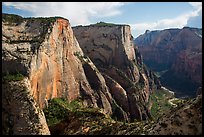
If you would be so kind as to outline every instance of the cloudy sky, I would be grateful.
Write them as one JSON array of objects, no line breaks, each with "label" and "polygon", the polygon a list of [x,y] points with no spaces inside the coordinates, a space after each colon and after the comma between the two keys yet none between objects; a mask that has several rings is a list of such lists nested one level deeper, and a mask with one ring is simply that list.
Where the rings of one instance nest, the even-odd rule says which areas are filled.
[{"label": "cloudy sky", "polygon": [[24,17],[40,17],[61,16],[67,18],[70,22],[72,26],[81,25],[86,25],[95,23],[100,21],[118,24],[128,24],[131,26],[131,30],[134,37],[136,37],[145,32],[145,30],[158,30],[170,28],[181,28],[185,26],[195,27],[202,28],[202,2],[3,2],[2,7],[2,13],[11,13],[20,15]]}]

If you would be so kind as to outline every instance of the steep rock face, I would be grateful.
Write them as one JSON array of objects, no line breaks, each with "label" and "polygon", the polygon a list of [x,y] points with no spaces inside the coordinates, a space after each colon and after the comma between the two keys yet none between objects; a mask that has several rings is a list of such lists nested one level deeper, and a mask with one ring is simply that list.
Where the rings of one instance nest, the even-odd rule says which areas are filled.
[{"label": "steep rock face", "polygon": [[113,25],[109,26],[103,25],[96,25],[73,27],[73,31],[78,41],[80,46],[86,55],[92,60],[104,77],[111,94],[114,99],[118,105],[127,115],[131,120],[138,119],[140,120],[148,118],[146,110],[145,102],[148,102],[150,92],[149,81],[150,77],[147,77],[143,67],[142,58],[137,49],[134,47],[130,30],[130,26],[126,25]]},{"label": "steep rock face", "polygon": [[117,101],[120,107],[121,105],[121,107],[126,113],[129,112],[128,102],[127,95],[126,91],[123,88],[123,87],[110,77],[107,75],[105,74],[103,75],[107,83],[107,85],[110,89],[110,92],[112,96],[116,101],[116,103]]},{"label": "steep rock face", "polygon": [[[137,119],[141,120],[148,118],[148,113],[145,105],[148,101],[151,86],[149,86],[149,79],[152,79],[147,75],[147,71],[143,66],[141,57],[135,49],[132,42],[132,38],[129,26],[118,26],[101,29],[100,32],[94,27],[90,30],[98,32],[98,38],[92,38],[94,32],[88,33],[84,36],[89,36],[93,43],[89,50],[99,50],[96,52],[92,52],[93,56],[87,54],[85,55],[79,46],[68,20],[59,17],[53,18],[24,18],[17,16],[3,14],[2,27],[2,71],[3,75],[21,73],[27,78],[30,84],[28,91],[30,95],[35,99],[33,100],[41,109],[47,106],[47,101],[53,98],[58,98],[63,97],[70,101],[80,97],[85,105],[93,107],[100,107],[104,113],[114,116],[118,119],[127,121]],[[120,97],[124,97],[123,101],[120,103]],[[101,38],[106,36],[109,40]],[[104,33],[108,30],[110,30],[108,33]],[[94,60],[95,66],[91,60]],[[24,120],[25,124],[28,121]],[[112,86],[110,82],[114,83]],[[31,103],[26,101],[29,105]],[[25,116],[29,115],[27,112]]]},{"label": "steep rock face", "polygon": [[[117,26],[103,27],[97,26],[99,27],[90,26],[86,26],[88,27],[73,27],[75,36],[76,35],[77,39],[81,39],[79,43],[83,43],[80,45],[84,51],[86,51],[89,56],[94,62],[98,63],[97,60],[99,60],[101,64],[95,64],[98,65],[107,65],[112,64],[118,67],[123,67],[123,64],[127,63],[127,58],[131,60],[135,58],[134,49],[133,42],[132,44],[131,38],[130,27],[128,26]],[[124,56],[128,56],[125,59]],[[91,43],[90,43],[90,39],[91,39]],[[87,45],[92,44],[89,46]]]},{"label": "steep rock face", "polygon": [[2,84],[2,133],[5,135],[13,134],[16,135],[48,135],[50,134],[43,111],[39,108],[39,106],[34,100],[33,96],[29,93],[30,83],[28,79],[29,78],[24,78],[24,79],[20,81],[4,82]]},{"label": "steep rock face", "polygon": [[[81,97],[85,105],[89,106],[102,108],[103,112],[117,118],[119,120],[123,120],[127,121],[137,119],[141,120],[141,115],[147,118],[145,107],[141,104],[142,108],[137,107],[133,108],[130,104],[135,104],[139,101],[143,104],[148,101],[149,91],[149,87],[145,72],[139,72],[137,64],[142,67],[142,61],[140,55],[135,54],[135,50],[132,44],[130,30],[127,26],[120,28],[118,34],[114,34],[116,38],[112,45],[118,41],[118,45],[114,49],[117,54],[113,61],[103,67],[98,66],[103,73],[102,75],[89,58],[88,56],[84,55],[73,33],[68,20],[61,18],[25,18],[17,17],[11,21],[11,20],[6,17],[10,15],[4,15],[2,29],[3,34],[2,37],[2,71],[4,75],[20,73],[27,77],[30,83],[28,90],[33,97],[35,102],[42,108],[46,107],[48,99],[63,97],[71,101],[79,97]],[[104,75],[108,74],[108,67],[110,67],[110,76],[117,80],[109,79]],[[144,83],[144,88],[134,87],[134,83],[139,87],[139,83]],[[108,48],[103,46],[102,45],[101,50],[105,50]],[[138,93],[133,97],[130,95],[136,92]],[[136,61],[136,56],[141,60]],[[131,89],[131,94],[126,94]],[[121,61],[116,58],[120,56]],[[18,18],[19,22],[15,22]],[[110,85],[112,81],[114,84]],[[114,56],[110,54],[109,56]]]},{"label": "steep rock face", "polygon": [[[187,95],[191,96],[195,96],[195,92],[201,84],[202,78],[202,50],[202,29],[184,27],[183,29],[168,29],[160,31],[151,31],[144,33],[146,34],[141,35],[135,39],[135,44],[138,46],[141,53],[143,55],[144,61],[148,66],[155,71],[164,73],[160,78],[163,85],[178,92],[182,92]],[[177,82],[172,83],[173,79]],[[189,85],[187,86],[180,86],[182,85]]]},{"label": "steep rock face", "polygon": [[131,34],[130,31],[130,26],[117,25],[115,26],[110,26],[106,27],[100,26],[93,26],[77,27],[73,27],[73,29],[75,36],[76,36],[82,50],[87,54],[97,67],[106,67],[110,65],[112,65],[118,68],[122,69],[126,72],[131,74],[128,75],[132,80],[137,82],[139,80],[138,75],[138,71],[132,71],[130,60],[134,60],[135,58],[135,52]]},{"label": "steep rock face", "polygon": [[92,60],[88,59],[89,60],[88,62],[83,64],[84,71],[88,81],[89,82],[91,87],[91,88],[96,92],[91,94],[93,94],[95,99],[98,106],[98,107],[103,108],[105,113],[111,115],[112,113],[112,109],[111,105],[113,100],[108,88],[106,85],[105,80],[101,73],[99,71],[91,61]]},{"label": "steep rock face", "polygon": [[[23,73],[28,76],[31,83],[31,88],[30,90],[35,99],[42,109],[44,105],[45,100],[57,97],[66,97],[70,101],[78,97],[80,93],[80,83],[88,83],[85,76],[81,61],[78,57],[74,55],[77,52],[83,55],[83,53],[80,48],[74,36],[68,21],[64,19],[57,19],[49,25],[41,32],[40,29],[42,28],[37,28],[40,24],[45,25],[45,23],[50,22],[45,19],[32,19],[33,21],[29,19],[25,19],[21,24],[17,25],[7,25],[3,21],[2,31],[3,29],[3,43],[2,47],[3,73],[13,73],[18,72]],[[89,84],[85,84],[82,86],[90,92],[92,91]],[[20,67],[14,67],[17,63]],[[10,35],[16,35],[14,37]],[[41,36],[44,35],[44,38]],[[40,41],[39,39],[43,39]]]},{"label": "steep rock face", "polygon": [[198,54],[194,52],[190,54],[184,51],[185,52],[180,52],[180,53],[177,58],[174,64],[172,65],[171,69],[177,74],[185,73],[186,77],[187,77],[194,82],[200,85],[202,84],[202,76],[201,78],[202,70],[202,54],[198,53]]},{"label": "steep rock face", "polygon": [[3,75],[14,74],[20,73],[27,77],[30,84],[28,91],[32,96],[37,104],[41,109],[45,107],[49,99],[63,97],[71,101],[77,98],[81,97],[85,105],[95,107],[100,107],[107,114],[112,114],[112,105],[114,104],[114,100],[111,95],[103,77],[89,58],[84,55],[74,35],[67,19],[59,18],[24,18],[14,15],[3,14],[2,27],[2,71]]}]

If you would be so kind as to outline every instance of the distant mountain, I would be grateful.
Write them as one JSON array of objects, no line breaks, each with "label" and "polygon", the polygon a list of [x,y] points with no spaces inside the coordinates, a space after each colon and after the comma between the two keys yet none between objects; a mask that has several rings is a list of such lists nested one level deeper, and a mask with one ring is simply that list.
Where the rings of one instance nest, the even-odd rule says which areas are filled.
[{"label": "distant mountain", "polygon": [[181,29],[170,29],[155,31],[147,31],[143,34],[138,37],[134,40],[135,45],[137,45],[144,59],[144,63],[153,70],[157,72],[160,77],[161,83],[171,89],[177,91],[178,96],[182,95],[195,96],[195,92],[200,85],[201,87],[202,79],[202,29],[196,28],[185,27]]}]

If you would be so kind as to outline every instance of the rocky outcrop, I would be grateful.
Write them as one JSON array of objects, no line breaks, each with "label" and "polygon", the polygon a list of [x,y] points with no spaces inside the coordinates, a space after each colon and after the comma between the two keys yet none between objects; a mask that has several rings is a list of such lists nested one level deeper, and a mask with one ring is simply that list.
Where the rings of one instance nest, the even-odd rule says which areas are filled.
[{"label": "rocky outcrop", "polygon": [[[2,69],[3,73],[12,73],[19,72],[24,74],[29,77],[31,85],[30,91],[41,108],[43,108],[45,100],[57,97],[65,97],[70,101],[79,97],[80,93],[80,83],[88,83],[85,76],[81,61],[78,57],[73,54],[80,53],[83,57],[83,53],[80,48],[74,36],[70,26],[68,20],[62,19],[61,18],[57,19],[51,23],[49,20],[38,18],[40,19],[26,19],[20,24],[16,26],[14,25],[8,25],[3,22],[2,31],[3,29],[3,36],[2,55],[3,65]],[[89,84],[84,84],[81,88],[86,88],[90,92],[92,91]],[[41,23],[44,28],[43,32],[39,27]],[[19,64],[21,67],[14,68],[16,64]],[[45,24],[49,22],[50,24],[46,28]],[[15,34],[15,37],[11,36]],[[41,41],[38,39],[43,39]],[[44,35],[44,38],[41,36]],[[37,39],[36,41],[33,39]]]},{"label": "rocky outcrop", "polygon": [[143,57],[145,64],[153,70],[159,72],[163,73],[160,78],[162,84],[175,91],[177,91],[176,96],[180,92],[184,94],[184,95],[195,96],[196,91],[199,86],[201,86],[202,78],[202,33],[202,29],[185,27],[182,29],[169,29],[158,31],[148,31],[144,34],[136,38],[134,42],[138,47]]},{"label": "rocky outcrop", "polygon": [[113,65],[119,68],[125,68],[124,64],[125,65],[128,65],[128,60],[132,60],[135,59],[134,44],[133,46],[132,36],[130,30],[130,26],[126,25],[106,26],[101,26],[89,25],[91,26],[73,27],[73,29],[74,33],[82,49],[90,58],[95,64],[97,67],[100,66],[106,66]]},{"label": "rocky outcrop", "polygon": [[114,80],[110,77],[108,75],[104,74],[104,77],[106,81],[108,88],[109,86],[110,92],[112,96],[123,110],[127,113],[129,112],[127,93],[126,92],[121,85]]},{"label": "rocky outcrop", "polygon": [[[55,98],[65,98],[70,102],[78,98],[82,99],[85,106],[90,107],[101,108],[101,111],[120,120],[127,121],[137,119],[139,120],[148,119],[148,113],[146,110],[146,105],[148,101],[150,90],[154,86],[150,86],[149,80],[153,79],[146,75],[150,72],[143,67],[141,55],[134,48],[129,26],[125,25],[102,27],[91,26],[91,30],[83,31],[79,28],[80,35],[76,34],[77,38],[76,40],[68,20],[60,17],[48,18],[25,18],[15,15],[3,14],[2,23],[2,72],[4,76],[20,74],[24,76],[31,83],[27,89],[29,94],[33,97],[33,101],[41,109],[48,106],[48,100]],[[29,101],[25,100],[27,106],[32,105]],[[78,40],[78,36],[82,36],[82,38]],[[83,46],[81,50],[79,43]],[[27,112],[24,117],[29,116]],[[27,123],[26,119],[21,120]],[[12,126],[16,126],[15,121]],[[16,94],[13,91],[11,95]],[[87,41],[87,43],[83,43],[83,41]],[[85,27],[86,29],[90,27]],[[24,126],[20,124],[19,126]],[[14,134],[19,134],[15,132]]]},{"label": "rocky outcrop", "polygon": [[151,78],[146,75],[144,67],[143,68],[142,58],[139,52],[134,46],[133,42],[133,38],[130,31],[130,26],[126,25],[122,25],[108,24],[105,23],[101,24],[100,23],[87,26],[81,26],[73,27],[73,31],[78,41],[80,46],[85,54],[92,60],[104,77],[107,85],[109,88],[112,96],[116,102],[127,115],[131,120],[137,119],[141,120],[149,117],[146,111],[145,101],[147,104],[150,92],[149,81]]},{"label": "rocky outcrop", "polygon": [[50,134],[43,111],[39,108],[39,105],[35,102],[33,97],[29,92],[30,80],[29,82],[28,78],[24,78],[23,80],[19,81],[13,81],[7,82],[9,81],[3,81],[2,86],[2,133],[5,135],[12,135],[10,134],[19,135],[48,135]]},{"label": "rocky outcrop", "polygon": [[108,88],[106,85],[104,77],[103,77],[99,71],[94,65],[91,61],[92,60],[88,59],[89,60],[88,62],[83,64],[84,71],[87,79],[90,84],[91,88],[93,89],[94,93],[92,93],[94,97],[97,102],[96,102],[98,107],[103,108],[105,113],[111,115],[112,113],[112,109],[111,105],[113,100]]},{"label": "rocky outcrop", "polygon": [[[2,73],[6,76],[12,74],[21,74],[28,78],[30,85],[28,89],[29,93],[33,96],[34,100],[41,109],[45,107],[49,99],[62,97],[67,99],[69,102],[77,98],[82,97],[86,106],[99,107],[103,109],[104,113],[112,115],[111,101],[112,97],[108,90],[103,77],[88,57],[85,57],[75,37],[74,36],[68,20],[61,18],[23,18],[19,16],[3,14],[2,27]],[[94,77],[98,81],[92,81]],[[17,24],[16,21],[20,21]]]}]

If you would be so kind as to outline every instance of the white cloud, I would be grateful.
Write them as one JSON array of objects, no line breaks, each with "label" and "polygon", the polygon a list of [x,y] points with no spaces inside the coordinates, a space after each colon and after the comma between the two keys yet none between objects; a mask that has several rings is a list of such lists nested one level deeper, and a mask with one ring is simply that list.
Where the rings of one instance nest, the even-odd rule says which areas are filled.
[{"label": "white cloud", "polygon": [[190,5],[197,9],[200,9],[201,11],[202,7],[202,2],[189,2]]},{"label": "white cloud", "polygon": [[3,2],[3,5],[8,6],[12,6],[16,8],[17,9],[21,9],[30,11],[31,9],[36,10],[36,5],[31,3],[34,3],[32,2],[28,2],[24,3],[20,2]]},{"label": "white cloud", "polygon": [[193,6],[196,10],[195,12],[196,14],[197,15],[190,18],[189,19],[187,23],[187,26],[195,27],[202,28],[202,3],[200,2],[189,2],[189,4]]},{"label": "white cloud", "polygon": [[[196,23],[198,24],[202,24],[202,22],[198,23],[197,21],[201,21],[202,19],[202,3],[200,2],[189,2],[190,5],[193,6],[194,9],[191,11],[185,14],[178,15],[177,17],[173,18],[162,19],[155,22],[145,22],[141,23],[131,24],[130,25],[134,33],[135,32],[136,32],[135,36],[139,36],[138,35],[143,33],[147,30],[158,30],[172,28],[181,28],[187,25],[191,24],[191,26]],[[197,19],[197,17],[198,17],[200,18]],[[196,17],[196,20],[195,18]]]},{"label": "white cloud", "polygon": [[105,17],[118,15],[122,12],[118,9],[125,4],[121,2],[4,2],[2,3],[6,6],[12,6],[16,8],[17,9],[19,9],[32,12],[34,17],[35,16],[61,16],[66,18],[70,21],[71,25],[77,25],[81,24],[82,25],[89,24],[91,23],[90,18],[93,17],[101,18]]},{"label": "white cloud", "polygon": [[193,17],[188,20],[187,25],[188,26],[193,27],[202,28],[202,11],[200,11],[198,16]]}]

